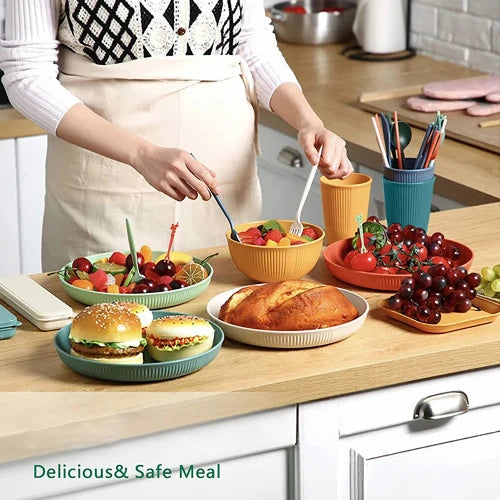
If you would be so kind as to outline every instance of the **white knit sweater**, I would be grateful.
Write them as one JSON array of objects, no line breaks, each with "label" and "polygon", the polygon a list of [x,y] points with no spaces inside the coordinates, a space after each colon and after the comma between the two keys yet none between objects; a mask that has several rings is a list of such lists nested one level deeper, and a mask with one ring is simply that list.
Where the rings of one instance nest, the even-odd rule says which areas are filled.
[{"label": "white knit sweater", "polygon": [[[103,65],[148,55],[159,55],[199,53],[225,54],[224,47],[219,50],[221,34],[210,17],[214,9],[222,10],[220,23],[228,16],[228,5],[238,11],[237,21],[240,26],[235,30],[235,53],[240,55],[247,61],[256,83],[257,94],[261,103],[269,109],[270,100],[277,87],[285,82],[298,82],[280,52],[269,20],[264,13],[263,0],[234,0],[230,2],[218,0],[196,0],[197,23],[190,22],[190,5],[192,18],[193,3],[186,0],[125,0],[132,8],[132,15],[141,20],[139,9],[149,9],[147,32],[142,21],[136,22],[138,32],[132,32],[138,43],[133,44],[130,55],[121,55],[121,60],[107,59],[99,62]],[[14,107],[50,133],[55,133],[59,123],[69,108],[80,101],[58,82],[58,44],[63,44],[75,51],[96,58],[100,53],[90,54],[74,26],[68,30],[66,12],[72,8],[77,12],[79,5],[93,6],[103,0],[89,0],[82,5],[80,0],[15,0],[7,2],[6,15],[5,40],[0,40],[0,67],[5,73],[2,82]],[[167,26],[163,13],[165,4],[175,10],[175,25]],[[179,27],[184,28],[187,33],[179,32]],[[134,25],[130,22],[131,31]]]}]

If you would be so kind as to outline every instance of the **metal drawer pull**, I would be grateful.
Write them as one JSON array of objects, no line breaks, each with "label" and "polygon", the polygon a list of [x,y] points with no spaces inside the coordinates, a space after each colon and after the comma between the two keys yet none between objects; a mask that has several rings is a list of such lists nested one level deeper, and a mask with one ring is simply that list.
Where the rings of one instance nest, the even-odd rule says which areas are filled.
[{"label": "metal drawer pull", "polygon": [[290,167],[295,168],[303,168],[303,162],[301,153],[297,150],[288,146],[281,150],[278,156],[278,160],[282,163]]},{"label": "metal drawer pull", "polygon": [[429,396],[419,401],[416,406],[414,412],[414,419],[427,420],[436,420],[451,417],[465,413],[469,410],[469,401],[467,395],[461,391],[452,391]]}]

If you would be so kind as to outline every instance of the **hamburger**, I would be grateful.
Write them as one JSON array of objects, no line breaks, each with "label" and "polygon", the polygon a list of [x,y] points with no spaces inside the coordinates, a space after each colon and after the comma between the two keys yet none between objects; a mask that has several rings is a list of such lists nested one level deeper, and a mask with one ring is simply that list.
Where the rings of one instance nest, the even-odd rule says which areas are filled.
[{"label": "hamburger", "polygon": [[153,313],[149,308],[144,305],[132,302],[120,302],[119,304],[127,308],[136,315],[139,319],[141,323],[142,332],[142,336],[145,337],[147,328],[153,320]]},{"label": "hamburger", "polygon": [[87,307],[75,317],[71,326],[69,339],[71,344],[71,354],[94,361],[117,364],[143,364],[143,352],[146,342],[142,335],[141,322],[136,314],[131,311],[129,307],[119,303],[104,303]]},{"label": "hamburger", "polygon": [[212,347],[214,338],[214,330],[210,323],[204,319],[192,316],[181,315],[177,316],[167,316],[154,320],[147,329],[146,337],[149,355],[157,361],[168,361],[187,358],[207,351]]}]

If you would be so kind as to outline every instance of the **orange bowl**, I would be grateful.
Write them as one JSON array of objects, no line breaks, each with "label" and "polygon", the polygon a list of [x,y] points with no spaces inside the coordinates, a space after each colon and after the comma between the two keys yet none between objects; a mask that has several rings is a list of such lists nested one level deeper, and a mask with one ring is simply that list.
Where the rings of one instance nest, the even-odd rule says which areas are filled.
[{"label": "orange bowl", "polygon": [[[231,239],[229,230],[226,234],[230,255],[237,268],[248,277],[259,282],[273,282],[292,279],[299,279],[312,270],[321,255],[322,245],[325,234],[321,227],[308,223],[303,223],[304,227],[312,227],[319,236],[316,240],[302,244],[285,247],[269,247],[253,245],[237,242]],[[237,232],[241,232],[253,227],[257,227],[268,220],[262,220],[240,224],[235,227]],[[285,231],[288,231],[294,221],[288,220],[278,220]]]},{"label": "orange bowl", "polygon": [[[327,268],[331,274],[341,280],[354,285],[366,288],[380,290],[393,291],[398,290],[403,279],[411,277],[411,273],[395,274],[380,274],[369,272],[353,270],[344,266],[344,258],[349,251],[352,250],[352,238],[347,238],[330,244],[324,251],[323,255]],[[456,246],[460,252],[460,257],[455,263],[457,267],[462,266],[469,270],[473,260],[474,255],[472,249],[461,243],[451,240],[445,240],[445,242]]]}]

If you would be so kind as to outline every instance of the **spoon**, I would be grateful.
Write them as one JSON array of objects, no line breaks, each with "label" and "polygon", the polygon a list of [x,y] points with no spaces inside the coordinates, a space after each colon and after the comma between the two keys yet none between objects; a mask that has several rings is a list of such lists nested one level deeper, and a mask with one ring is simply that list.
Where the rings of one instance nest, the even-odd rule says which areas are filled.
[{"label": "spoon", "polygon": [[[411,141],[412,137],[412,131],[410,125],[407,123],[402,121],[398,121],[399,141],[400,146],[401,150],[401,156],[403,164],[405,164],[404,149],[408,146]],[[393,123],[392,125],[391,130],[391,147],[393,151],[397,148],[397,144],[396,131]]]},{"label": "spoon", "polygon": [[[239,242],[241,242],[232,220],[219,195],[215,194],[210,187],[207,186],[213,198],[217,203],[223,213],[227,219],[229,223],[231,231],[230,235],[232,240]],[[189,154],[195,159],[197,158],[191,153]]]},{"label": "spoon", "polygon": [[127,235],[129,244],[130,252],[132,258],[133,264],[133,273],[129,271],[129,276],[132,275],[130,280],[127,278],[128,283],[133,282],[135,283],[145,278],[145,276],[140,273],[137,258],[137,256],[134,239],[129,220],[126,217],[126,221]]}]

